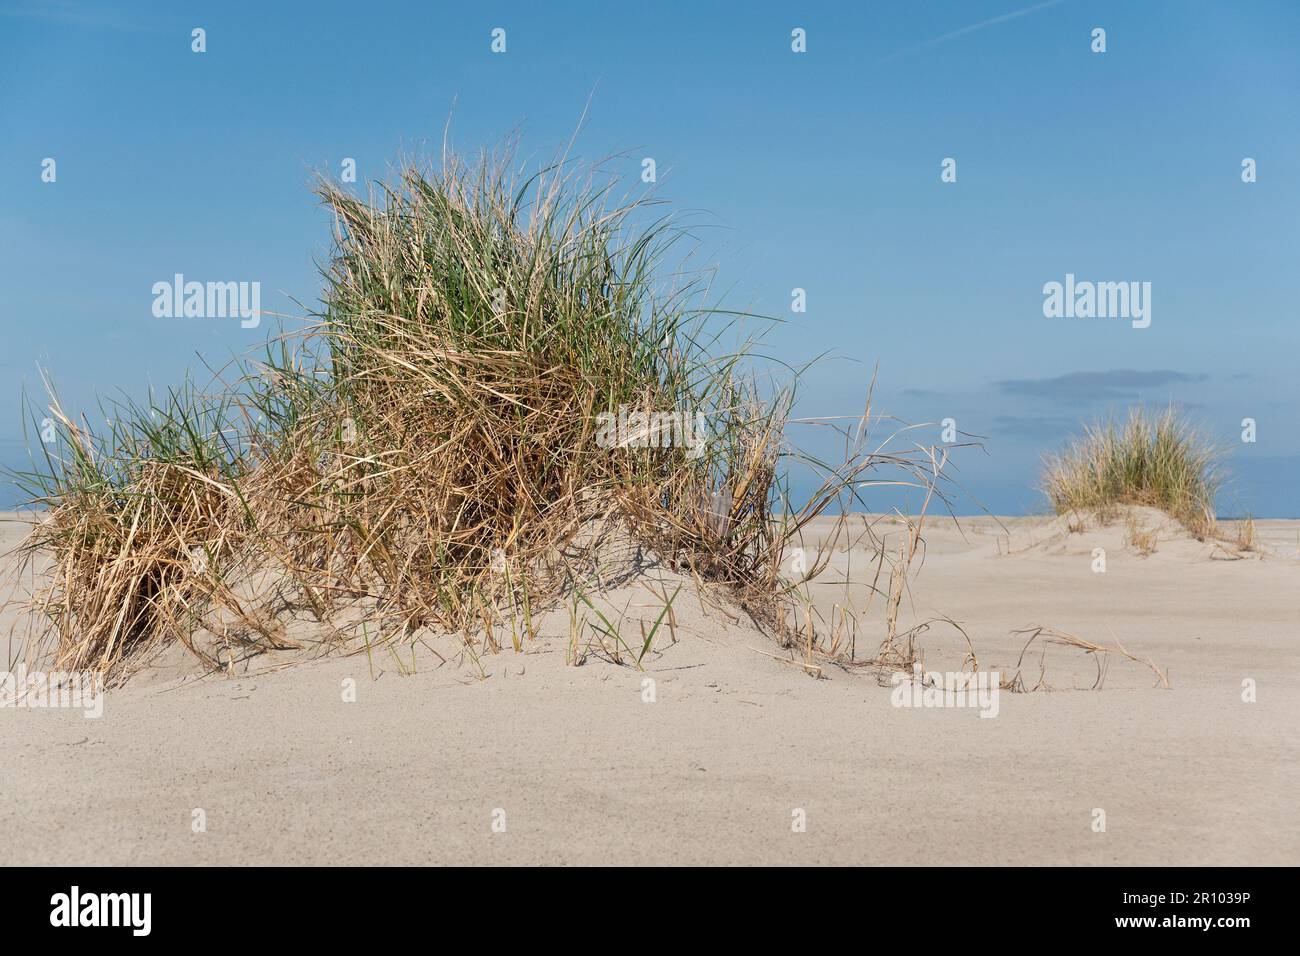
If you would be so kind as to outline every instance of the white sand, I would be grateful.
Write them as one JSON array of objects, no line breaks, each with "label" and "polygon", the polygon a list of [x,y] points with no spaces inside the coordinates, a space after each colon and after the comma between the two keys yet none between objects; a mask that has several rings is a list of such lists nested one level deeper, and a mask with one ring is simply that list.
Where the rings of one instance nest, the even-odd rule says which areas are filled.
[{"label": "white sand", "polygon": [[[1041,519],[1002,519],[1011,534],[985,519],[963,519],[966,541],[947,520],[930,526],[925,565],[914,582],[909,620],[949,614],[967,629],[983,667],[1009,671],[1024,644],[1008,632],[1032,623],[1050,624],[1101,644],[1117,641],[1168,670],[1174,689],[1153,689],[1149,670],[1113,659],[1103,688],[1001,695],[996,719],[981,719],[973,709],[897,709],[872,674],[829,669],[822,681],[764,655],[778,649],[750,628],[703,615],[695,598],[684,596],[677,644],[658,641],[643,673],[591,657],[583,667],[565,667],[562,637],[483,659],[482,669],[421,655],[416,676],[401,676],[391,656],[364,657],[336,658],[253,676],[180,680],[157,671],[108,694],[102,720],[58,710],[0,710],[0,860],[13,864],[847,863],[862,864],[1295,864],[1300,862],[1297,643],[1300,638],[1300,521],[1260,522],[1266,555],[1233,561],[1170,531],[1147,558],[1125,548],[1123,525],[1068,536]],[[1095,666],[1076,650],[1049,649],[1043,677],[1054,686],[1090,686]],[[954,630],[938,625],[922,638],[928,666],[959,664],[966,648]],[[870,580],[865,552],[852,554],[854,581]],[[880,636],[874,627],[858,637],[859,653],[873,652]],[[823,584],[818,604],[827,609],[845,589]],[[1090,570],[1096,546],[1107,548],[1107,573]],[[1242,703],[1242,679],[1257,681],[1258,702]],[[341,681],[356,679],[358,702],[342,702]],[[647,593],[629,615],[654,619]],[[656,703],[641,701],[645,677],[656,680]],[[794,810],[806,811],[807,832],[791,832]],[[1094,807],[1106,811],[1106,832],[1093,832]],[[192,832],[195,809],[206,815],[206,832]],[[497,809],[504,811],[505,832],[492,832]]]}]

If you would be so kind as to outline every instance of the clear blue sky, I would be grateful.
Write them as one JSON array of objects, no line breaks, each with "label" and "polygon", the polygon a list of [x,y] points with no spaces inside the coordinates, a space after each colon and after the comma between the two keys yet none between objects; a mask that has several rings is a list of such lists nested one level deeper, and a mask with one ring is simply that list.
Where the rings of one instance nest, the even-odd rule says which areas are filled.
[{"label": "clear blue sky", "polygon": [[[1137,401],[1180,403],[1230,448],[1234,479],[1221,511],[1300,516],[1300,400],[1296,261],[1300,222],[1300,5],[1289,0],[831,3],[218,3],[0,0],[0,461],[20,459],[20,389],[37,390],[36,364],[51,368],[69,406],[93,409],[94,396],[177,382],[199,352],[220,362],[266,335],[229,320],[154,318],[151,285],[180,272],[195,280],[260,280],[264,309],[298,315],[319,293],[314,262],[328,252],[328,222],[308,192],[309,173],[354,156],[361,180],[384,177],[390,159],[438,142],[454,103],[453,145],[472,152],[521,129],[525,153],[547,159],[566,142],[591,98],[575,152],[592,161],[625,150],[629,183],[646,155],[658,161],[661,195],[711,221],[703,249],[732,305],[785,316],[769,347],[787,360],[834,353],[804,384],[801,415],[857,412],[874,365],[880,362],[877,409],[917,422],[953,417],[961,430],[986,437],[986,452],[962,455],[960,477],[975,498],[1002,514],[1033,510],[1038,455],[1061,446],[1081,421]],[[1070,273],[1087,280],[1152,282],[1152,324],[1044,317],[1042,286]],[[1242,418],[1258,420],[1257,443],[1239,442]],[[790,314],[792,288],[807,289],[807,313]],[[191,53],[192,28],[207,29],[207,53]],[[957,159],[957,183],[939,181],[944,157]],[[490,52],[492,28],[506,29],[507,53]],[[1258,182],[1241,182],[1242,158],[1257,160]],[[807,30],[807,53],[791,52],[792,28]],[[41,182],[43,158],[57,159],[57,182]],[[1093,27],[1107,30],[1105,54],[1090,50]]]}]

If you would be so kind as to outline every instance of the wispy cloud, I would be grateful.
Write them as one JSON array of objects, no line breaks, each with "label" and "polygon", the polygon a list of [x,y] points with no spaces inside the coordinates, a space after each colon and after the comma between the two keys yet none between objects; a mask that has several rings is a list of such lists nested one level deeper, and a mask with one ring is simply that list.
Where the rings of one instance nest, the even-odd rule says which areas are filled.
[{"label": "wispy cloud", "polygon": [[937,46],[957,38],[1001,23],[1020,18],[1062,3],[1065,0],[1048,0],[1042,3],[981,21],[958,29],[926,41],[922,43],[899,50],[883,58],[878,63],[883,64],[907,55]]},{"label": "wispy cloud", "polygon": [[1141,390],[1171,385],[1191,383],[1206,380],[1206,375],[1196,375],[1170,370],[1143,371],[1128,369],[1117,369],[1108,371],[1076,372],[1050,378],[1005,380],[993,384],[1003,393],[1062,401],[1105,401],[1138,398]]}]

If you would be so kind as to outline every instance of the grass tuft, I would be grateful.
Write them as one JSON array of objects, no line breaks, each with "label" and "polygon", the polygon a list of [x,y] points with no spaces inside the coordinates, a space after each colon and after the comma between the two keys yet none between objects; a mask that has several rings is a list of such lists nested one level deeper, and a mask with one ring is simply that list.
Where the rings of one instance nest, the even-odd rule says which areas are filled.
[{"label": "grass tuft", "polygon": [[[707,284],[664,265],[685,234],[649,200],[614,201],[612,187],[561,163],[524,176],[506,152],[468,163],[450,156],[437,171],[409,163],[363,199],[321,179],[316,192],[334,219],[333,253],[323,267],[323,306],[306,332],[277,338],[204,391],[188,386],[138,406],[113,407],[99,432],[65,414],[50,388],[56,436],[23,479],[41,513],[22,549],[29,562],[52,561],[52,571],[26,606],[44,621],[42,636],[59,668],[121,673],[140,653],[178,641],[215,669],[274,648],[296,647],[282,621],[304,615],[337,646],[408,638],[423,627],[461,633],[471,654],[500,651],[496,627],[519,649],[540,610],[567,599],[574,611],[599,561],[599,527],[616,526],[677,570],[732,591],[749,613],[782,631],[794,587],[780,571],[784,550],[818,514],[857,502],[873,468],[904,469],[930,497],[940,476],[935,450],[912,445],[896,454],[868,441],[869,405],[839,466],[823,468],[824,482],[800,508],[788,502],[785,465],[799,454],[785,439],[794,386],[759,387],[752,339],[725,348],[745,317],[707,304]],[[673,441],[612,446],[597,439],[601,413],[617,416],[624,408],[704,423],[693,448]],[[639,664],[664,618],[662,613],[635,654],[611,624],[611,635]]]},{"label": "grass tuft", "polygon": [[1216,471],[1221,453],[1171,408],[1156,414],[1140,408],[1131,411],[1123,425],[1111,421],[1088,427],[1083,436],[1060,454],[1046,457],[1042,482],[1043,489],[1057,514],[1096,512],[1105,513],[1119,505],[1140,505],[1162,509],[1202,540],[1215,533],[1215,498],[1220,484]]}]

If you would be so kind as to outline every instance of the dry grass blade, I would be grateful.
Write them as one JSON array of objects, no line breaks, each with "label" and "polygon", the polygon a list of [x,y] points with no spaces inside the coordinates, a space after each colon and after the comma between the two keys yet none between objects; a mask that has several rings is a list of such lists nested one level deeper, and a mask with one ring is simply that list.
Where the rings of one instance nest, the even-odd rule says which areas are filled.
[{"label": "dry grass blade", "polygon": [[1116,653],[1129,660],[1147,666],[1156,675],[1156,686],[1166,689],[1172,688],[1167,674],[1150,660],[1130,653],[1118,642],[1112,647],[1094,643],[1049,626],[1037,625],[1011,632],[1018,636],[1029,635],[1022,650],[1014,674],[1003,682],[1002,688],[1016,692],[1023,692],[1043,686],[1041,676],[1034,688],[1027,688],[1022,676],[1024,658],[1031,645],[1036,641],[1074,648],[1095,656],[1098,670],[1092,689],[1100,689],[1105,678],[1108,655]]}]

